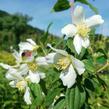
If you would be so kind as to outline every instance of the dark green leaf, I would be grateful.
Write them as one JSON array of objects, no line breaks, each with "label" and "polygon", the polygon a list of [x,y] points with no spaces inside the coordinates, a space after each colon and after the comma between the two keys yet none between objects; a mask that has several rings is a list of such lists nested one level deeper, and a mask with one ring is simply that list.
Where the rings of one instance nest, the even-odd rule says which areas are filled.
[{"label": "dark green leaf", "polygon": [[70,8],[70,5],[68,0],[57,0],[57,1],[52,10],[56,12],[62,11]]},{"label": "dark green leaf", "polygon": [[86,88],[92,91],[96,90],[95,89],[93,82],[94,81],[88,78],[86,78],[84,82]]},{"label": "dark green leaf", "polygon": [[90,60],[84,60],[86,70],[90,72],[95,72],[95,68],[92,61]]},{"label": "dark green leaf", "polygon": [[82,90],[81,92],[80,90],[77,85],[76,87],[75,85],[75,87],[70,88],[72,89],[67,89],[66,96],[66,103],[67,109],[80,109],[83,104],[85,101],[85,92]]}]

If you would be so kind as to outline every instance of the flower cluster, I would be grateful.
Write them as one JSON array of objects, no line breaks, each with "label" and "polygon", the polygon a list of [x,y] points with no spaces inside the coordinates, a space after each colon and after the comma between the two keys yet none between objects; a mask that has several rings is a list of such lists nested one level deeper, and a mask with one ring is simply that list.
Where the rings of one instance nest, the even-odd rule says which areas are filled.
[{"label": "flower cluster", "polygon": [[27,104],[31,104],[30,88],[29,88],[28,84],[31,83],[39,83],[41,78],[42,79],[45,78],[45,73],[42,72],[38,70],[38,67],[43,64],[40,63],[35,60],[40,60],[40,56],[39,58],[35,58],[36,54],[37,54],[37,50],[38,46],[32,39],[27,39],[27,42],[21,42],[19,45],[19,51],[18,53],[15,49],[13,55],[15,57],[16,61],[16,65],[12,66],[6,64],[0,63],[0,67],[1,66],[5,69],[7,70],[6,77],[10,82],[9,83],[10,86],[14,88],[18,88],[18,90],[25,92],[24,95],[24,100]]},{"label": "flower cluster", "polygon": [[[27,39],[27,41],[25,42],[21,42],[19,45],[19,52],[18,52],[15,50],[14,49],[13,56],[15,57],[16,61],[16,65],[12,66],[6,64],[0,63],[0,66],[7,70],[6,77],[10,82],[9,83],[10,86],[24,92],[24,100],[27,104],[31,104],[32,103],[29,85],[27,84],[32,83],[36,83],[37,85],[40,81],[40,79],[44,79],[46,77],[47,79],[46,73],[48,72],[44,72],[40,71],[39,67],[42,66],[46,66],[53,65],[59,72],[60,70],[60,75],[59,77],[61,80],[64,86],[67,86],[67,88],[70,88],[75,84],[77,77],[78,76],[83,74],[85,70],[85,66],[83,62],[67,52],[68,51],[53,48],[50,43],[46,46],[50,47],[53,51],[53,52],[47,54],[46,56],[40,57],[37,56],[37,50],[39,46],[31,39]],[[73,18],[73,24],[69,24],[62,28],[62,34],[66,36],[67,38],[71,37],[76,51],[79,55],[81,52],[82,47],[86,48],[90,45],[89,34],[91,30],[92,27],[95,26],[102,24],[104,22],[101,16],[99,15],[95,15],[87,19],[85,19],[83,7],[79,6],[78,5],[74,11]]]}]

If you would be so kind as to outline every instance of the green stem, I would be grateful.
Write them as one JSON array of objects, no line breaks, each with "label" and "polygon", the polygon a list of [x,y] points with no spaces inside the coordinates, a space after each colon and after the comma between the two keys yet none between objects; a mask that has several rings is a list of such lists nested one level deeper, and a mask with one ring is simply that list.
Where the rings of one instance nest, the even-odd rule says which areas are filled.
[{"label": "green stem", "polygon": [[104,66],[97,70],[97,73],[101,72],[103,70],[109,66],[109,62],[107,62]]}]

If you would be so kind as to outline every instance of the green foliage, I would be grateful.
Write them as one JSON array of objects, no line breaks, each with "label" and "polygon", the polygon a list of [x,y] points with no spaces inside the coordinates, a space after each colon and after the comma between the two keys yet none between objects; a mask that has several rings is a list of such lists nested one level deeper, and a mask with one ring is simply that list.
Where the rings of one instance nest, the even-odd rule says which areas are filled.
[{"label": "green foliage", "polygon": [[12,65],[16,64],[15,63],[15,59],[12,55],[11,53],[4,51],[0,51],[0,63],[4,63]]},{"label": "green foliage", "polygon": [[80,109],[83,104],[84,104],[86,96],[85,97],[85,93],[83,89],[81,88],[80,90],[78,86],[75,86],[70,89],[67,89],[66,96],[66,105],[67,107],[65,108],[70,109]]}]

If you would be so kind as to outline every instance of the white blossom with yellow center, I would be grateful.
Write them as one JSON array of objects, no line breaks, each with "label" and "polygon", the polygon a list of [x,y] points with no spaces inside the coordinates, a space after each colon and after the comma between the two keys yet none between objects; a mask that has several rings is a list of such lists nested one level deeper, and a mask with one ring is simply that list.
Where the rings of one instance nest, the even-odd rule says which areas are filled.
[{"label": "white blossom with yellow center", "polygon": [[[46,61],[47,62],[49,63],[47,64],[52,64],[59,70],[61,70],[60,78],[62,81],[64,86],[67,86],[69,88],[73,86],[71,85],[74,85],[76,81],[77,74],[78,73],[80,75],[84,73],[85,69],[84,63],[81,61],[68,54],[66,51],[58,49],[53,48],[49,43],[48,46],[54,51],[56,52],[51,53],[46,56],[45,55]],[[77,73],[75,72],[77,71]],[[76,68],[76,71],[75,70]]]},{"label": "white blossom with yellow center", "polygon": [[104,21],[100,15],[95,15],[87,19],[85,19],[84,10],[82,6],[77,6],[74,10],[72,17],[73,23],[74,24],[69,24],[64,27],[64,29],[63,27],[61,31],[64,36],[65,34],[67,38],[70,37],[74,37],[73,43],[76,51],[79,55],[80,54],[82,47],[87,48],[90,44],[89,38],[89,34],[91,30],[92,27],[102,24]]},{"label": "white blossom with yellow center", "polygon": [[69,57],[64,57],[60,58],[57,62],[57,66],[56,64],[57,68],[57,69],[62,70],[64,70],[70,65],[71,61]]}]

